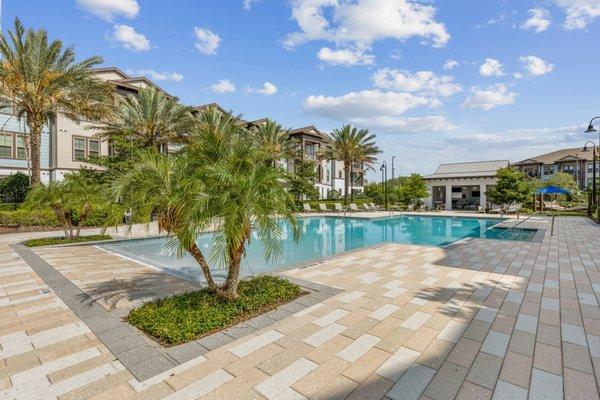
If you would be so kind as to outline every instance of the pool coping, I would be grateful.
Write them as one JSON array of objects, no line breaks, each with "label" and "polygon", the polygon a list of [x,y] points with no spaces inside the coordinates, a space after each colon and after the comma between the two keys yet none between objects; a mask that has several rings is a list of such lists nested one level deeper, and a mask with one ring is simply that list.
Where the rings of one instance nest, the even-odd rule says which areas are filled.
[{"label": "pool coping", "polygon": [[166,347],[155,341],[138,329],[124,321],[116,312],[107,310],[32,250],[22,244],[10,245],[55,293],[96,336],[138,381],[142,382],[223,346],[310,307],[342,292],[340,289],[292,277],[284,276],[287,280],[310,292],[272,310],[236,324],[220,331],[180,345]]}]

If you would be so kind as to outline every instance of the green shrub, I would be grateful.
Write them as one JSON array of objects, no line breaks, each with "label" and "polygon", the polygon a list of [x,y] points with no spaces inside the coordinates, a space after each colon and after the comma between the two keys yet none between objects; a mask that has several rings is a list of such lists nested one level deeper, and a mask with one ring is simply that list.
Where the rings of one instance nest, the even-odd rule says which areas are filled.
[{"label": "green shrub", "polygon": [[49,238],[33,239],[25,242],[26,247],[35,247],[61,244],[80,243],[96,241],[109,240],[112,238],[108,235],[102,235],[98,234],[96,235],[82,236],[76,237],[71,239],[66,237],[55,237]]},{"label": "green shrub", "polygon": [[18,209],[19,205],[19,203],[0,203],[0,212],[3,211],[14,211]]},{"label": "green shrub", "polygon": [[302,289],[282,278],[266,275],[240,281],[238,291],[239,295],[238,299],[231,301],[224,299],[208,289],[178,295],[158,301],[148,303],[137,309],[131,311],[128,317],[129,322],[156,339],[169,344],[177,344],[189,341],[219,330],[273,309],[279,305],[290,301],[305,293]]},{"label": "green shrub", "polygon": [[6,177],[0,180],[0,201],[7,202],[20,203],[24,201],[28,192],[30,187],[29,178],[27,175],[21,172],[17,172]]},{"label": "green shrub", "polygon": [[20,209],[13,211],[0,211],[0,227],[24,227],[35,226],[54,227],[59,226],[59,224],[55,214],[49,210],[27,210]]}]

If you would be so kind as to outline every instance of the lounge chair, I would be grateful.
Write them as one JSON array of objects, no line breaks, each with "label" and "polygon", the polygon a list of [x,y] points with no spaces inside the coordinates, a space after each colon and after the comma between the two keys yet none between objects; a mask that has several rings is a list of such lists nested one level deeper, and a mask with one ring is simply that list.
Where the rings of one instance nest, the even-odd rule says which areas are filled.
[{"label": "lounge chair", "polygon": [[574,206],[565,208],[565,211],[586,211],[588,208],[589,207],[585,204],[581,204]]},{"label": "lounge chair", "polygon": [[566,210],[565,207],[561,206],[558,204],[554,202],[550,202],[544,201],[544,208],[549,210],[558,211],[564,211]]},{"label": "lounge chair", "polygon": [[358,212],[360,211],[355,203],[350,203],[349,206],[349,210],[352,212]]},{"label": "lounge chair", "polygon": [[315,212],[312,208],[310,204],[311,203],[303,203],[303,208],[304,212]]},{"label": "lounge chair", "polygon": [[322,212],[329,212],[330,210],[328,209],[326,204],[324,203],[319,203],[319,211]]},{"label": "lounge chair", "polygon": [[503,210],[502,206],[498,205],[492,205],[489,211],[490,213],[495,214],[500,214],[504,211]]},{"label": "lounge chair", "polygon": [[414,205],[410,204],[412,205],[408,205],[407,207],[407,211],[410,211],[411,212],[415,210]]},{"label": "lounge chair", "polygon": [[377,211],[381,210],[381,208],[377,206],[372,202],[370,203],[369,204],[369,205],[373,211]]},{"label": "lounge chair", "polygon": [[418,211],[422,212],[426,212],[427,210],[427,206],[423,204],[423,205],[420,206]]},{"label": "lounge chair", "polygon": [[367,203],[363,203],[363,207],[365,211],[369,212],[374,211]]},{"label": "lounge chair", "polygon": [[521,207],[519,204],[514,204],[516,205],[511,205],[504,211],[508,214],[514,213],[518,213],[519,212]]},{"label": "lounge chair", "polygon": [[486,207],[481,205],[479,205],[477,209],[477,212],[480,213],[485,213],[486,211]]},{"label": "lounge chair", "polygon": [[337,212],[344,212],[346,211],[342,205],[340,204],[342,203],[334,203],[334,210]]}]

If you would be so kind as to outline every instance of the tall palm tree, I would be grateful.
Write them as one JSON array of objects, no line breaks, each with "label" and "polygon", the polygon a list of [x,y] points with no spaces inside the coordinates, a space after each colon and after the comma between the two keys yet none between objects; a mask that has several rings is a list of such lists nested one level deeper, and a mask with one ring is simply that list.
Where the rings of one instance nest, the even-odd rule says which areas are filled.
[{"label": "tall palm tree", "polygon": [[187,133],[191,128],[194,122],[190,108],[179,104],[177,100],[152,87],[140,89],[137,94],[128,96],[122,99],[118,108],[109,120],[93,128],[99,131],[98,136],[111,141],[117,145],[133,148],[148,147],[156,147],[160,152],[167,143],[175,143],[182,142],[184,138],[183,134]]},{"label": "tall palm tree", "polygon": [[289,129],[284,129],[275,121],[268,119],[267,121],[257,127],[253,130],[258,146],[267,156],[269,163],[273,166],[275,166],[277,161],[283,158],[293,158],[296,154],[298,150],[296,141],[291,138],[289,134]]},{"label": "tall palm tree", "polygon": [[[369,168],[376,159],[376,155],[382,151],[375,145],[375,134],[370,134],[367,129],[358,129],[348,124],[339,129],[334,129],[331,134],[326,139],[326,145],[322,152],[321,157],[331,160],[341,160],[344,164],[344,201],[348,202],[349,189],[351,182],[353,170],[353,163],[360,163]],[[351,198],[353,193],[350,193]]]},{"label": "tall palm tree", "polygon": [[102,63],[102,58],[95,56],[76,62],[73,47],[64,49],[61,40],[55,40],[49,43],[47,32],[43,29],[35,31],[31,29],[25,30],[20,20],[16,17],[13,30],[8,32],[8,37],[0,32],[0,102],[4,106],[12,106],[18,119],[25,120],[29,131],[31,162],[31,184],[40,183],[40,149],[42,128],[56,121],[57,113],[62,114],[73,120],[84,118],[90,120],[100,119],[108,113],[112,105],[113,86],[98,79],[91,74],[90,68]]}]

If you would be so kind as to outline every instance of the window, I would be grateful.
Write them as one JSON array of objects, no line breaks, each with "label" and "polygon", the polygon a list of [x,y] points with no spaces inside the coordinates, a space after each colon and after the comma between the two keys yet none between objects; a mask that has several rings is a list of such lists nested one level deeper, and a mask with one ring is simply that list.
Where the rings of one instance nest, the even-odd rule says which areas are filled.
[{"label": "window", "polygon": [[12,158],[13,139],[13,135],[11,134],[0,134],[0,157],[3,158]]},{"label": "window", "polygon": [[73,140],[73,159],[77,161],[82,161],[86,159],[86,139],[82,138],[74,137]]},{"label": "window", "polygon": [[563,168],[563,172],[572,173],[575,171],[575,166],[570,164],[568,165],[563,165],[562,170]]},{"label": "window", "polygon": [[100,144],[99,140],[95,140],[91,139],[88,142],[88,157],[99,157],[100,155]]},{"label": "window", "polygon": [[17,135],[15,140],[16,144],[16,158],[19,159],[26,159],[26,148],[25,137],[20,135]]},{"label": "window", "polygon": [[554,166],[550,165],[552,166],[544,166],[544,175],[552,175],[554,172]]},{"label": "window", "polygon": [[338,178],[340,178],[341,180],[342,176],[342,172],[344,171],[340,170],[338,172]]}]

